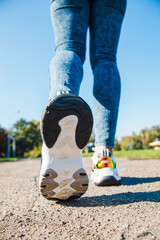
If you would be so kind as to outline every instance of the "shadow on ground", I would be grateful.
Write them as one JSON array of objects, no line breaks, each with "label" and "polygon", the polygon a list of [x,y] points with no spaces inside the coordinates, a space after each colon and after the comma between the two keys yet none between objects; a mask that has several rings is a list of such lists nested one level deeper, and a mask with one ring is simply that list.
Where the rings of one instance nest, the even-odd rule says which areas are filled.
[{"label": "shadow on ground", "polygon": [[155,182],[160,181],[160,177],[153,177],[145,178],[129,177],[121,177],[121,184],[124,185],[134,185],[146,183],[151,183]]},{"label": "shadow on ground", "polygon": [[160,202],[160,191],[155,191],[153,192],[128,192],[110,195],[93,196],[89,197],[83,197],[77,200],[63,201],[57,201],[56,203],[64,206],[81,207],[91,207],[104,206],[104,207],[121,205],[134,203],[146,201],[144,202]]}]

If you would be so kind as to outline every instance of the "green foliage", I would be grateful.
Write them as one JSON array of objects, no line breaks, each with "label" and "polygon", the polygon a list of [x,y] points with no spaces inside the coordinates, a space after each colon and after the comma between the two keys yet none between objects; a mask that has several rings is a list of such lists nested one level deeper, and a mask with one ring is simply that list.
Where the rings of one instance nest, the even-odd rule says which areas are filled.
[{"label": "green foliage", "polygon": [[142,159],[160,159],[160,152],[158,149],[157,151],[153,149],[140,149],[136,150],[122,151],[113,151],[114,157],[117,158],[122,158],[137,159],[141,160]]},{"label": "green foliage", "polygon": [[137,134],[133,133],[132,136],[127,136],[122,138],[121,141],[121,149],[124,150],[142,149],[144,148],[147,149],[153,148],[149,146],[149,143],[155,141],[156,138],[160,138],[160,126],[154,126],[149,129],[150,128],[145,128],[141,130],[140,134],[136,135]]},{"label": "green foliage", "polygon": [[2,129],[0,129],[0,157],[6,157],[7,153],[7,148],[8,138],[8,134],[6,130]]},{"label": "green foliage", "polygon": [[36,158],[41,157],[41,152],[42,144],[39,144],[39,146],[35,146],[31,151],[24,153],[24,157],[29,158]]},{"label": "green foliage", "polygon": [[132,142],[133,138],[132,140],[132,137],[128,136],[124,137],[122,137],[121,142],[121,149],[124,150],[128,150],[129,146]]},{"label": "green foliage", "polygon": [[153,126],[149,129],[150,128],[146,128],[142,129],[140,133],[144,142],[144,147],[147,148],[151,148],[149,145],[149,143],[155,141],[156,138],[160,138],[160,126]]},{"label": "green foliage", "polygon": [[133,136],[132,142],[129,144],[128,149],[128,150],[141,149],[142,149],[142,140],[138,138],[140,137],[138,136],[134,137]]},{"label": "green foliage", "polygon": [[0,158],[0,162],[13,161],[18,161],[20,159],[18,158]]},{"label": "green foliage", "polygon": [[114,142],[115,146],[114,149],[118,151],[121,150],[121,145],[117,139],[115,139],[115,144]]},{"label": "green foliage", "polygon": [[[135,150],[117,151],[113,150],[114,157],[117,158],[121,158],[136,159],[140,160],[145,159],[160,159],[160,151],[156,151],[153,149],[139,149],[141,150],[137,149],[139,150]],[[90,159],[93,155],[93,153],[83,153],[82,156],[85,157],[90,157]]]},{"label": "green foliage", "polygon": [[21,119],[15,123],[13,127],[12,132],[15,135],[16,139],[16,152],[17,156],[19,156],[23,157],[25,152],[29,152],[40,145],[41,143],[40,129],[40,125],[39,121],[34,121],[34,120],[27,122],[26,120],[22,119]]}]

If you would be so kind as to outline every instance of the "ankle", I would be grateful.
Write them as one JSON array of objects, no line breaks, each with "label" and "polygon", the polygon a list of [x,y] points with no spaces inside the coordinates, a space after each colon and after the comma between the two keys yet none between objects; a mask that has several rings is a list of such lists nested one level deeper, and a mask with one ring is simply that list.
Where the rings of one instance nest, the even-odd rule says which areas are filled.
[{"label": "ankle", "polygon": [[95,154],[99,155],[97,154],[103,150],[104,149],[108,149],[112,154],[113,150],[113,149],[109,147],[105,146],[95,146]]}]

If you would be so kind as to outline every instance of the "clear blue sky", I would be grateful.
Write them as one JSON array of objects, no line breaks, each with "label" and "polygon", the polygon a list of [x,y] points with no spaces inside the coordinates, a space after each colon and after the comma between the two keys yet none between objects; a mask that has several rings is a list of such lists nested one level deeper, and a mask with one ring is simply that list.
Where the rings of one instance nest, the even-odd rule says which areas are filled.
[{"label": "clear blue sky", "polygon": [[[49,84],[49,64],[54,54],[54,39],[52,27],[50,19],[50,0],[30,0],[26,1],[18,0],[0,0],[0,126],[7,128],[20,118],[24,118],[27,120],[39,120],[43,109],[48,102]],[[118,52],[118,64],[121,76],[122,84],[122,88],[119,117],[116,136],[120,139],[122,136],[131,135],[133,131],[138,133],[142,128],[160,124],[160,0],[128,0],[127,9],[122,29]],[[93,109],[92,98],[92,84],[93,80],[88,58],[88,50],[84,67],[84,77],[81,89],[80,94],[89,104]]]}]

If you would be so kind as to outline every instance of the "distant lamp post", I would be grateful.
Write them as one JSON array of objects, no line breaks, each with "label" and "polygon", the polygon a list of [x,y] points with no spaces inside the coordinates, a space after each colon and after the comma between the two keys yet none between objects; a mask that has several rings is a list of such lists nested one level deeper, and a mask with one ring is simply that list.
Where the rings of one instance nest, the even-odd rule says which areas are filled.
[{"label": "distant lamp post", "polygon": [[11,143],[11,139],[9,131],[8,134],[8,145],[7,158],[10,158],[11,152],[10,150],[12,149],[10,149],[11,145],[10,147]]},{"label": "distant lamp post", "polygon": [[16,140],[15,135],[11,135],[8,131],[8,145],[7,158],[10,158],[11,156],[11,139],[12,141],[12,153],[14,159],[16,156]]},{"label": "distant lamp post", "polygon": [[[10,129],[10,125],[9,123],[8,138],[8,145],[7,158],[10,158],[11,156],[11,139],[12,141],[12,155],[15,159],[16,155],[16,138],[14,134],[11,134]],[[11,119],[14,115],[15,115],[20,113],[19,109],[16,113],[11,116],[10,121]]]},{"label": "distant lamp post", "polygon": [[13,158],[17,157],[16,156],[16,139],[14,134],[12,137],[13,142],[12,143]]}]

